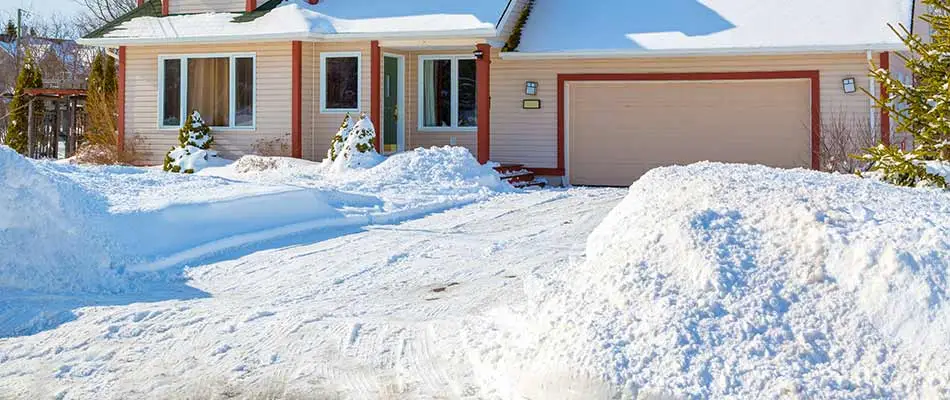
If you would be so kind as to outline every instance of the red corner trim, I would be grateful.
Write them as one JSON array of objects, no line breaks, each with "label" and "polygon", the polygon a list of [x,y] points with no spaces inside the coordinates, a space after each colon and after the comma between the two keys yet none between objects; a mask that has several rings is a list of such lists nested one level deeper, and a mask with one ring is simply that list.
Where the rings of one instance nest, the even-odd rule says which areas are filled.
[{"label": "red corner trim", "polygon": [[821,107],[820,76],[819,71],[798,70],[800,71],[773,71],[739,72],[678,73],[645,73],[623,74],[559,74],[557,85],[557,143],[558,147],[557,160],[557,168],[553,171],[566,171],[565,158],[565,86],[567,82],[578,81],[705,81],[728,80],[760,80],[783,79],[809,79],[811,83],[811,167],[816,170],[820,168],[821,119],[820,113]]},{"label": "red corner trim", "polygon": [[297,158],[302,158],[302,43],[299,41],[292,41],[292,116],[291,120],[292,124],[292,157]]},{"label": "red corner trim", "polygon": [[163,16],[167,16],[169,15],[170,3],[171,0],[162,0],[162,12]]},{"label": "red corner trim", "polygon": [[[881,142],[886,146],[890,146],[891,142],[891,122],[889,110],[881,106],[880,114]],[[880,54],[880,68],[886,71],[890,70],[890,52],[884,52]],[[882,83],[880,87],[880,94],[882,100],[888,98],[888,91],[886,86]]]},{"label": "red corner trim", "polygon": [[374,146],[378,152],[382,153],[382,143],[381,138],[382,126],[380,125],[382,112],[381,95],[381,77],[382,73],[381,69],[382,65],[381,49],[377,40],[371,41],[371,93],[370,118],[373,124],[376,128],[377,134],[374,139]]},{"label": "red corner trim", "polygon": [[476,62],[477,117],[477,158],[480,163],[484,164],[490,161],[491,117],[491,57],[492,47],[488,44],[479,44],[475,47],[483,54]]},{"label": "red corner trim", "polygon": [[246,12],[250,12],[254,11],[257,7],[257,0],[246,0],[245,9]]},{"label": "red corner trim", "polygon": [[117,119],[117,149],[119,153],[123,153],[125,148],[126,124],[126,78],[127,74],[126,61],[127,59],[126,54],[127,48],[121,45],[118,50],[119,59],[118,64],[117,78],[118,82],[117,95],[118,114]]}]

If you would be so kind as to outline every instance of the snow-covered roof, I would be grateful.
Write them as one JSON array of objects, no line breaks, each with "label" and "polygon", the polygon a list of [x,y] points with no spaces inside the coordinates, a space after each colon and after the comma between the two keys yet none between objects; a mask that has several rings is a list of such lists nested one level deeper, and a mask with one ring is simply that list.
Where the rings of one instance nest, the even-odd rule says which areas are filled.
[{"label": "snow-covered roof", "polygon": [[548,56],[622,54],[677,54],[797,50],[894,50],[903,48],[900,41],[886,24],[893,23],[910,24],[913,0],[600,0],[587,2],[572,0],[537,0],[524,29],[518,51],[523,54],[507,54],[513,57]]},{"label": "snow-covered roof", "polygon": [[82,43],[96,45],[134,43],[166,43],[170,41],[206,41],[286,39],[313,40],[339,40],[373,38],[488,37],[495,36],[497,24],[508,6],[509,0],[450,1],[440,0],[360,0],[323,0],[314,6],[303,0],[287,0],[259,16],[243,17],[244,13],[212,13],[156,17],[148,16],[131,19],[99,37],[82,39]]}]

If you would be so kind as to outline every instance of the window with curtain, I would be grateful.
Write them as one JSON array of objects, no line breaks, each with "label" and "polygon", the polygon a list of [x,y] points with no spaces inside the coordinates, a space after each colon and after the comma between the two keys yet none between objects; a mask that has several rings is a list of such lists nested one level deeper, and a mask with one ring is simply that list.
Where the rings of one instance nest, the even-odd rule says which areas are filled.
[{"label": "window with curtain", "polygon": [[476,61],[465,55],[465,57],[426,57],[421,59],[420,86],[420,98],[421,109],[420,128],[473,128],[477,126],[477,106]]},{"label": "window with curtain", "polygon": [[322,55],[323,87],[324,89],[322,95],[324,111],[359,111],[360,71],[360,56],[356,54],[337,54],[331,53]]},{"label": "window with curtain", "polygon": [[198,111],[208,125],[222,127],[230,125],[230,58],[200,58],[188,60],[188,74],[187,109],[189,114],[193,111]]},{"label": "window with curtain", "polygon": [[185,57],[164,59],[162,63],[161,122],[164,127],[180,127],[184,121],[183,116],[197,110],[210,127],[254,127],[255,65],[254,58],[247,56],[221,56],[219,57]]},{"label": "window with curtain", "polygon": [[164,60],[162,64],[164,77],[163,85],[161,89],[165,100],[162,106],[162,125],[169,126],[179,126],[181,123],[181,60],[177,59]]},{"label": "window with curtain", "polygon": [[451,99],[452,95],[451,60],[425,60],[423,64],[424,72],[423,76],[424,96],[424,126],[429,127],[452,127],[451,116],[452,112],[451,107]]}]

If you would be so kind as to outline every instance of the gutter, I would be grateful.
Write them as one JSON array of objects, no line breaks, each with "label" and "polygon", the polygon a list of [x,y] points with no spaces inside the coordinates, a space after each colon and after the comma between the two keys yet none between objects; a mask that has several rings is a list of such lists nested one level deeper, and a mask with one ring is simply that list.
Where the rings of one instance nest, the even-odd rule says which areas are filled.
[{"label": "gutter", "polygon": [[728,55],[772,55],[823,54],[846,53],[864,53],[868,51],[882,52],[887,51],[902,51],[907,50],[903,44],[881,44],[844,45],[838,46],[811,46],[724,48],[667,49],[661,50],[597,50],[591,51],[537,52],[532,53],[518,52],[509,52],[501,53],[501,59],[516,60],[574,59],[646,58],[653,57],[723,56]]},{"label": "gutter", "polygon": [[375,40],[438,39],[483,39],[497,36],[497,30],[493,27],[476,29],[445,31],[402,32],[380,33],[336,33],[332,34],[307,32],[303,33],[296,32],[286,33],[240,35],[215,35],[169,38],[100,38],[90,39],[84,38],[78,39],[77,43],[88,46],[112,47],[130,45],[165,45],[187,43],[217,43],[295,41],[320,42],[341,42]]}]

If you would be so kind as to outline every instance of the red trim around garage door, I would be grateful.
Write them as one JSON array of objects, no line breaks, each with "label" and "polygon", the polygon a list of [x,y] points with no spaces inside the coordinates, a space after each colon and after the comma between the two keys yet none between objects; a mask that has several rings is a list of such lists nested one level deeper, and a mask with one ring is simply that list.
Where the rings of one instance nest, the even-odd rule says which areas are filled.
[{"label": "red trim around garage door", "polygon": [[547,170],[543,172],[553,172],[557,175],[564,175],[566,169],[565,160],[565,86],[567,82],[578,81],[712,81],[737,80],[809,79],[811,83],[811,130],[812,154],[811,167],[816,170],[820,168],[821,119],[820,114],[821,103],[820,94],[820,76],[819,71],[774,71],[738,72],[680,73],[582,74],[559,74],[557,91],[558,139],[558,166],[556,170]]}]

